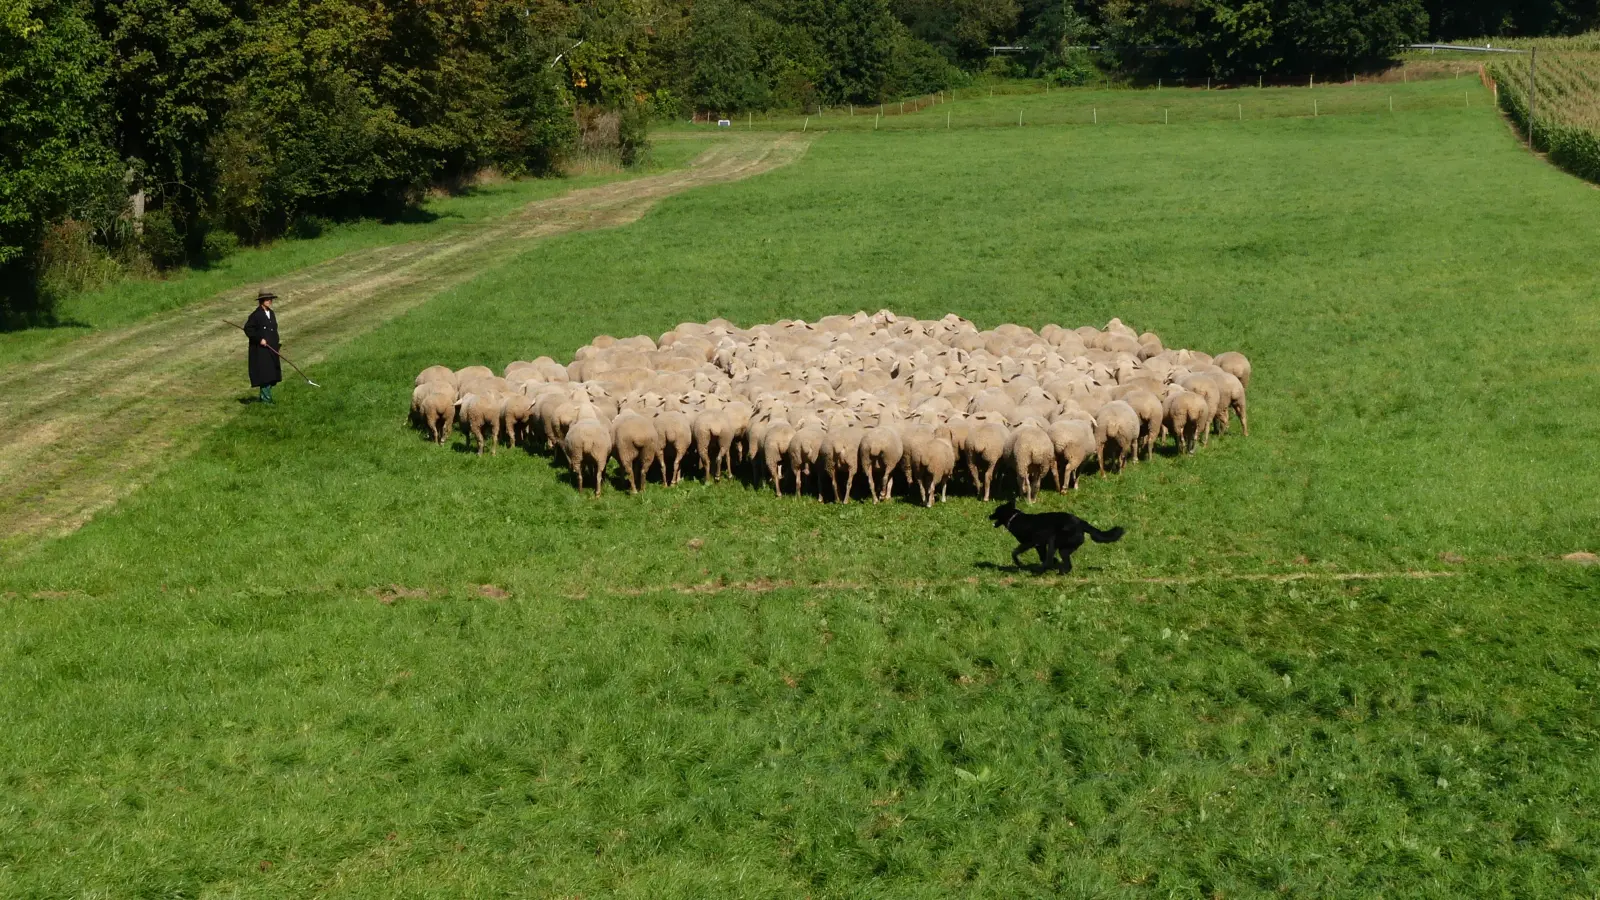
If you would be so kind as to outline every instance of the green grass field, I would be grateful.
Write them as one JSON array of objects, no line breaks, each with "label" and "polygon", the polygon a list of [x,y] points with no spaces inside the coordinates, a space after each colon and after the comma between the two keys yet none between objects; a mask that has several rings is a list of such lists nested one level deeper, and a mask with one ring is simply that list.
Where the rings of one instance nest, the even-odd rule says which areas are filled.
[{"label": "green grass field", "polygon": [[[313,373],[324,389],[285,384],[277,408],[250,408],[150,486],[69,537],[18,551],[0,576],[0,895],[140,897],[788,896],[1573,897],[1600,893],[1599,569],[1562,561],[1563,553],[1597,550],[1600,332],[1591,267],[1600,203],[1592,189],[1526,155],[1487,103],[1259,121],[825,134],[799,162],[749,181],[679,195],[627,228],[557,238],[351,343]],[[1128,322],[1179,345],[1252,356],[1252,437],[1225,436],[1195,458],[1162,458],[1038,505],[1129,528],[1122,543],[1083,550],[1070,577],[1010,571],[1010,542],[966,494],[942,506],[816,504],[728,482],[581,498],[547,458],[503,451],[491,459],[426,444],[403,421],[416,370],[570,353],[595,334],[659,333],[684,320],[755,322],[884,307],[925,317],[955,311],[983,325]]]}]

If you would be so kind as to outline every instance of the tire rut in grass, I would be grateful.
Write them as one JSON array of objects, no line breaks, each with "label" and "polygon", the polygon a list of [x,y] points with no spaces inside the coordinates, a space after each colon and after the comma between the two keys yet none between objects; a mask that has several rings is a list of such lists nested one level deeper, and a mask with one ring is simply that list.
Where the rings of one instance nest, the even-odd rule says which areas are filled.
[{"label": "tire rut in grass", "polygon": [[[242,338],[221,320],[237,320],[253,295],[254,287],[227,291],[210,299],[121,328],[83,337],[52,357],[0,371],[0,420],[9,425],[0,438],[0,551],[24,547],[35,537],[69,532],[158,473],[163,462],[192,449],[206,431],[239,410]],[[464,282],[547,236],[632,223],[661,199],[697,186],[730,182],[764,172],[799,158],[808,144],[792,135],[772,141],[730,140],[703,153],[687,169],[582,189],[531,205],[484,226],[467,226],[432,240],[359,252],[274,279],[280,307],[292,321],[290,355],[303,366],[317,363],[337,346]]]}]

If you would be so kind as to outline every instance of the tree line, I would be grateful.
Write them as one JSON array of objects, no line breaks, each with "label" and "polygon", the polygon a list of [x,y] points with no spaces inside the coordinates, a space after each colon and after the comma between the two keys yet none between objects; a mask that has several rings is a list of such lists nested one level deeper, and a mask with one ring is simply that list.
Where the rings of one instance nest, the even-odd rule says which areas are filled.
[{"label": "tree line", "polygon": [[[1221,77],[1343,69],[1376,63],[1410,40],[1470,33],[1578,31],[1594,23],[1596,0],[1488,0],[1456,5],[1430,0],[588,0],[0,0],[0,328],[48,318],[51,259],[76,252],[167,268],[217,258],[235,246],[288,233],[313,233],[328,219],[399,213],[428,186],[492,167],[511,175],[551,173],[583,139],[587,123],[609,116],[619,161],[629,162],[643,146],[647,121],[696,109],[728,113],[816,104],[868,103],[957,86],[980,73],[1045,75],[1071,84],[1107,70]],[[1027,48],[1015,55],[995,55],[996,44]]]}]

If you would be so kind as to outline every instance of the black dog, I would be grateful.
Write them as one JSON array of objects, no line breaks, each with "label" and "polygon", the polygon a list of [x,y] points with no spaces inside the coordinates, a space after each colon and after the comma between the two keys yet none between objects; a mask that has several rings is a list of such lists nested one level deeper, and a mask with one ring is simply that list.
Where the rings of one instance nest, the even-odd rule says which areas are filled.
[{"label": "black dog", "polygon": [[1071,554],[1082,546],[1086,535],[1099,543],[1115,542],[1123,536],[1124,528],[1116,527],[1102,531],[1077,516],[1063,512],[1036,514],[1025,514],[1016,509],[1014,501],[1009,501],[992,512],[990,518],[997,527],[1005,526],[1020,543],[1012,555],[1015,565],[1022,567],[1020,554],[1030,549],[1037,549],[1041,560],[1041,572],[1051,566],[1058,550],[1061,554],[1060,569],[1064,574],[1072,571]]}]

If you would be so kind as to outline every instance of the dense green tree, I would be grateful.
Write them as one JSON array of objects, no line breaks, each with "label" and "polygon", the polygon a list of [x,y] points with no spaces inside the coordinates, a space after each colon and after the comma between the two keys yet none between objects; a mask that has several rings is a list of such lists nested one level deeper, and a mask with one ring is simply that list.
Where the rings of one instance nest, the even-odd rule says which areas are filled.
[{"label": "dense green tree", "polygon": [[1426,0],[1429,21],[1429,36],[1436,40],[1509,36],[1571,35],[1600,27],[1600,0],[1448,0]]},{"label": "dense green tree", "polygon": [[1010,43],[1018,34],[1019,16],[1022,8],[1016,0],[896,0],[895,13],[907,26],[913,36],[941,50],[952,60],[971,64],[990,55],[990,47],[998,43]]},{"label": "dense green tree", "polygon": [[0,0],[0,327],[13,327],[49,317],[48,303],[37,294],[34,266],[45,229],[50,222],[94,204],[106,190],[120,188],[121,174],[109,146],[104,91],[105,49],[89,21],[86,8],[73,0]]},{"label": "dense green tree", "polygon": [[896,21],[886,0],[790,0],[783,4],[792,21],[801,27],[815,46],[820,65],[814,79],[819,99],[826,103],[873,102],[883,99],[893,57]]},{"label": "dense green tree", "polygon": [[190,254],[198,254],[204,233],[203,216],[217,172],[208,149],[228,107],[230,89],[246,71],[240,50],[249,36],[248,0],[94,0],[95,20],[110,50],[107,68],[117,151],[144,172],[145,186],[188,242]]},{"label": "dense green tree", "polygon": [[733,112],[765,108],[771,103],[774,90],[774,74],[765,65],[762,42],[770,22],[752,7],[737,0],[703,0],[694,6],[689,52],[691,69],[689,89],[697,104],[711,110]]}]

